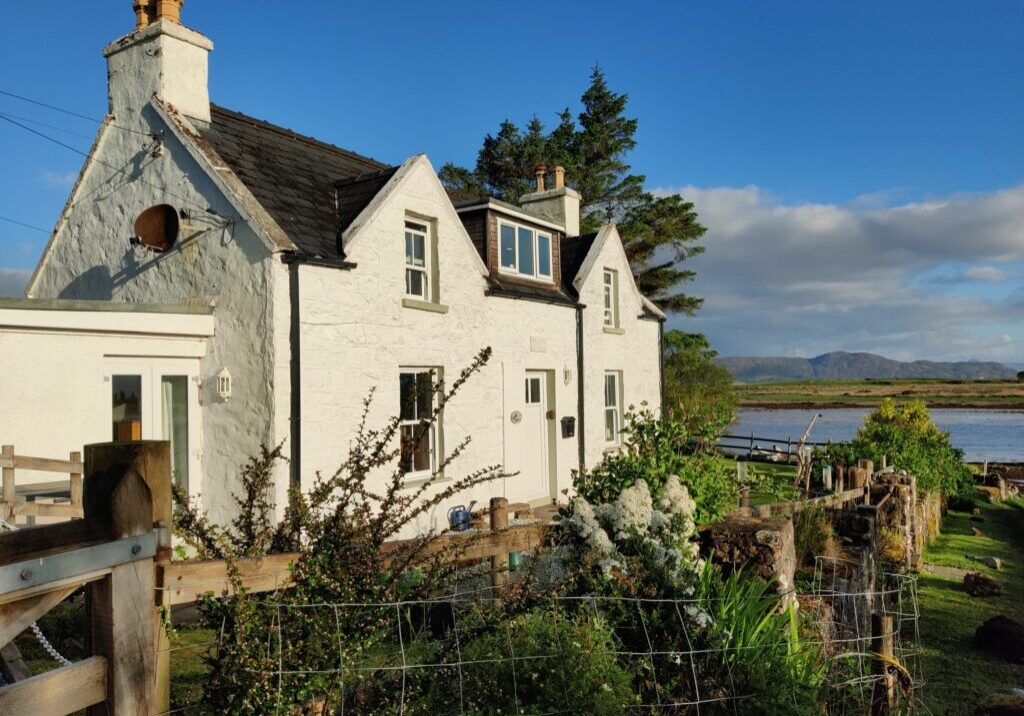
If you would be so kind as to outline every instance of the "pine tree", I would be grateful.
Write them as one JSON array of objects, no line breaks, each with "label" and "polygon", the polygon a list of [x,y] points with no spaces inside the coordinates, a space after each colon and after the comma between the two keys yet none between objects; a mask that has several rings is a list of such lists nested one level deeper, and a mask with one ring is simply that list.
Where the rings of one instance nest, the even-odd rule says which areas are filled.
[{"label": "pine tree", "polygon": [[638,119],[625,117],[628,95],[612,92],[600,67],[593,68],[589,86],[581,98],[582,110],[576,119],[568,108],[558,114],[559,124],[547,135],[540,120],[534,116],[524,132],[506,118],[496,135],[486,135],[473,170],[447,163],[439,173],[445,186],[514,203],[533,190],[534,169],[537,164],[560,165],[566,169],[566,183],[581,194],[581,232],[593,231],[606,223],[617,222],[640,290],[665,310],[693,314],[703,300],[681,292],[680,285],[693,280],[694,272],[679,268],[680,263],[704,250],[698,242],[707,230],[700,224],[692,203],[679,196],[656,197],[642,188],[646,177],[632,173],[625,157],[635,148]]}]

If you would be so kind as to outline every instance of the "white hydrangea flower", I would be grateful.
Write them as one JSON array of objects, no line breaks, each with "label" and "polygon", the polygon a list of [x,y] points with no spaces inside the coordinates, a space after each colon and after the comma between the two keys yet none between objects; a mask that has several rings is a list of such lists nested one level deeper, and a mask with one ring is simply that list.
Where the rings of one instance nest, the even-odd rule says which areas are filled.
[{"label": "white hydrangea flower", "polygon": [[647,483],[641,480],[632,486],[623,490],[615,501],[603,506],[599,516],[606,520],[616,540],[624,540],[635,534],[643,534],[649,529],[654,509],[651,495]]},{"label": "white hydrangea flower", "polygon": [[697,508],[693,499],[692,499],[686,486],[682,485],[677,475],[670,475],[665,484],[660,502],[661,509],[671,515],[683,515],[691,518]]}]

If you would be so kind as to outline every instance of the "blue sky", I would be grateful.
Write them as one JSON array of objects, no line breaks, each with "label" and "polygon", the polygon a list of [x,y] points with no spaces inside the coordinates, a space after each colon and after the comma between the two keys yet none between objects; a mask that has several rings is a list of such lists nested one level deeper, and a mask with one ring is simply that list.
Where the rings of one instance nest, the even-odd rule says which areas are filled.
[{"label": "blue sky", "polygon": [[[630,94],[629,112],[639,118],[638,147],[629,159],[651,188],[692,198],[709,228],[706,254],[692,262],[700,277],[693,290],[708,299],[699,319],[675,319],[672,325],[707,332],[724,353],[813,353],[834,349],[874,349],[898,357],[1024,359],[1024,19],[1021,0],[961,2],[671,2],[369,3],[189,2],[184,8],[183,21],[212,38],[211,95],[215,102],[387,161],[426,151],[437,166],[448,160],[471,164],[482,137],[506,117],[524,124],[534,113],[549,124],[566,104],[574,109],[594,63],[602,65],[613,88]],[[132,28],[131,0],[53,1],[45,3],[4,3],[0,11],[0,88],[100,118],[105,111],[105,68],[100,47]],[[82,158],[0,121],[0,215],[46,229],[52,227]],[[54,125],[70,132],[34,126],[84,150],[96,125],[0,96],[0,111]],[[0,221],[0,271],[31,269],[47,238],[45,234]],[[757,317],[752,305],[773,313],[772,321]]]}]

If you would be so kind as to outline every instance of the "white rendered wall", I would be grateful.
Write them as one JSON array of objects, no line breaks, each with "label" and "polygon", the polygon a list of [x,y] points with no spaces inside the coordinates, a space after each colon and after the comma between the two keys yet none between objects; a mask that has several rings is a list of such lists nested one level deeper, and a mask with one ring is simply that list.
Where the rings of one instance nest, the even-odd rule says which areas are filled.
[{"label": "white rendered wall", "polygon": [[[586,420],[585,452],[587,466],[591,467],[601,461],[605,452],[614,447],[605,442],[604,427],[604,373],[609,370],[622,371],[623,408],[640,407],[645,401],[651,410],[661,415],[659,321],[639,318],[643,311],[641,302],[632,285],[631,270],[617,233],[613,233],[604,243],[583,286],[579,288],[581,302],[587,306],[584,312],[584,393]],[[603,272],[605,268],[616,270],[619,278],[619,321],[622,334],[604,331],[603,298]]]},{"label": "white rendered wall", "polygon": [[[445,411],[444,442],[449,450],[469,435],[473,441],[448,473],[453,479],[486,465],[516,464],[529,443],[510,421],[511,412],[523,409],[525,370],[551,370],[555,378],[556,416],[577,414],[576,357],[576,313],[573,308],[484,295],[486,284],[477,255],[427,161],[417,163],[347,248],[347,258],[358,265],[350,271],[304,265],[300,270],[302,397],[302,467],[304,487],[308,487],[315,471],[332,472],[345,457],[359,421],[363,398],[376,387],[369,425],[377,428],[398,411],[400,366],[441,367],[449,384],[482,347],[494,349],[490,363],[469,382]],[[440,279],[440,302],[450,310],[443,314],[403,307],[404,281],[404,224],[408,212],[436,220]],[[489,484],[451,500],[450,504],[505,495],[513,503],[537,497],[536,483],[520,476]],[[577,439],[560,437],[556,434],[557,490],[571,486],[571,471],[579,465]],[[420,522],[419,528],[444,525],[444,509]],[[379,484],[387,477],[382,473],[372,478]],[[573,372],[567,385],[564,368]]]},{"label": "white rendered wall", "polygon": [[[14,445],[16,454],[38,457],[66,459],[71,451],[82,451],[84,444],[111,441],[111,384],[104,380],[106,359],[110,356],[137,357],[143,362],[154,357],[199,359],[206,353],[207,339],[201,336],[177,336],[175,324],[185,320],[202,331],[213,328],[210,316],[151,314],[104,314],[101,329],[91,314],[62,311],[21,311],[0,308],[0,390],[0,443]],[[68,475],[18,469],[15,476],[17,485],[68,480]],[[144,320],[153,333],[166,329],[166,335],[146,335],[124,332],[118,325],[129,321]],[[50,326],[45,328],[24,328],[26,313],[28,318],[40,316]]]},{"label": "white rendered wall", "polygon": [[[238,215],[183,146],[165,126],[150,105],[138,114],[122,113],[115,124],[144,132],[165,129],[162,152],[156,158],[147,150],[150,140],[143,135],[106,128],[96,146],[96,161],[87,164],[69,202],[66,218],[62,220],[29,288],[29,297],[215,305],[216,334],[201,365],[202,382],[204,502],[215,520],[229,519],[230,494],[237,490],[238,467],[262,445],[275,442],[275,369],[273,277],[275,261],[263,242]],[[192,219],[184,225],[176,247],[164,255],[128,245],[138,213],[161,202],[188,209]],[[233,376],[233,395],[226,403],[216,397],[215,376],[225,366]],[[112,167],[127,167],[124,173]]]}]

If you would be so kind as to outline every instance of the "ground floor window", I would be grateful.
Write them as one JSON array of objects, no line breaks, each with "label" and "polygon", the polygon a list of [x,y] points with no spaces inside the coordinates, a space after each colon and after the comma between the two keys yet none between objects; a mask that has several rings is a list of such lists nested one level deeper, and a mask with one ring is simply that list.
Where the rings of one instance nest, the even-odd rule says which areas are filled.
[{"label": "ground floor window", "polygon": [[439,370],[435,368],[403,368],[400,374],[400,462],[402,471],[409,477],[428,476],[436,470],[436,457],[440,416],[432,424],[431,417],[436,405],[435,386],[439,377]]},{"label": "ground floor window", "polygon": [[606,371],[604,382],[605,428],[605,442],[611,444],[616,444],[620,443],[621,425],[622,384],[620,371]]}]

